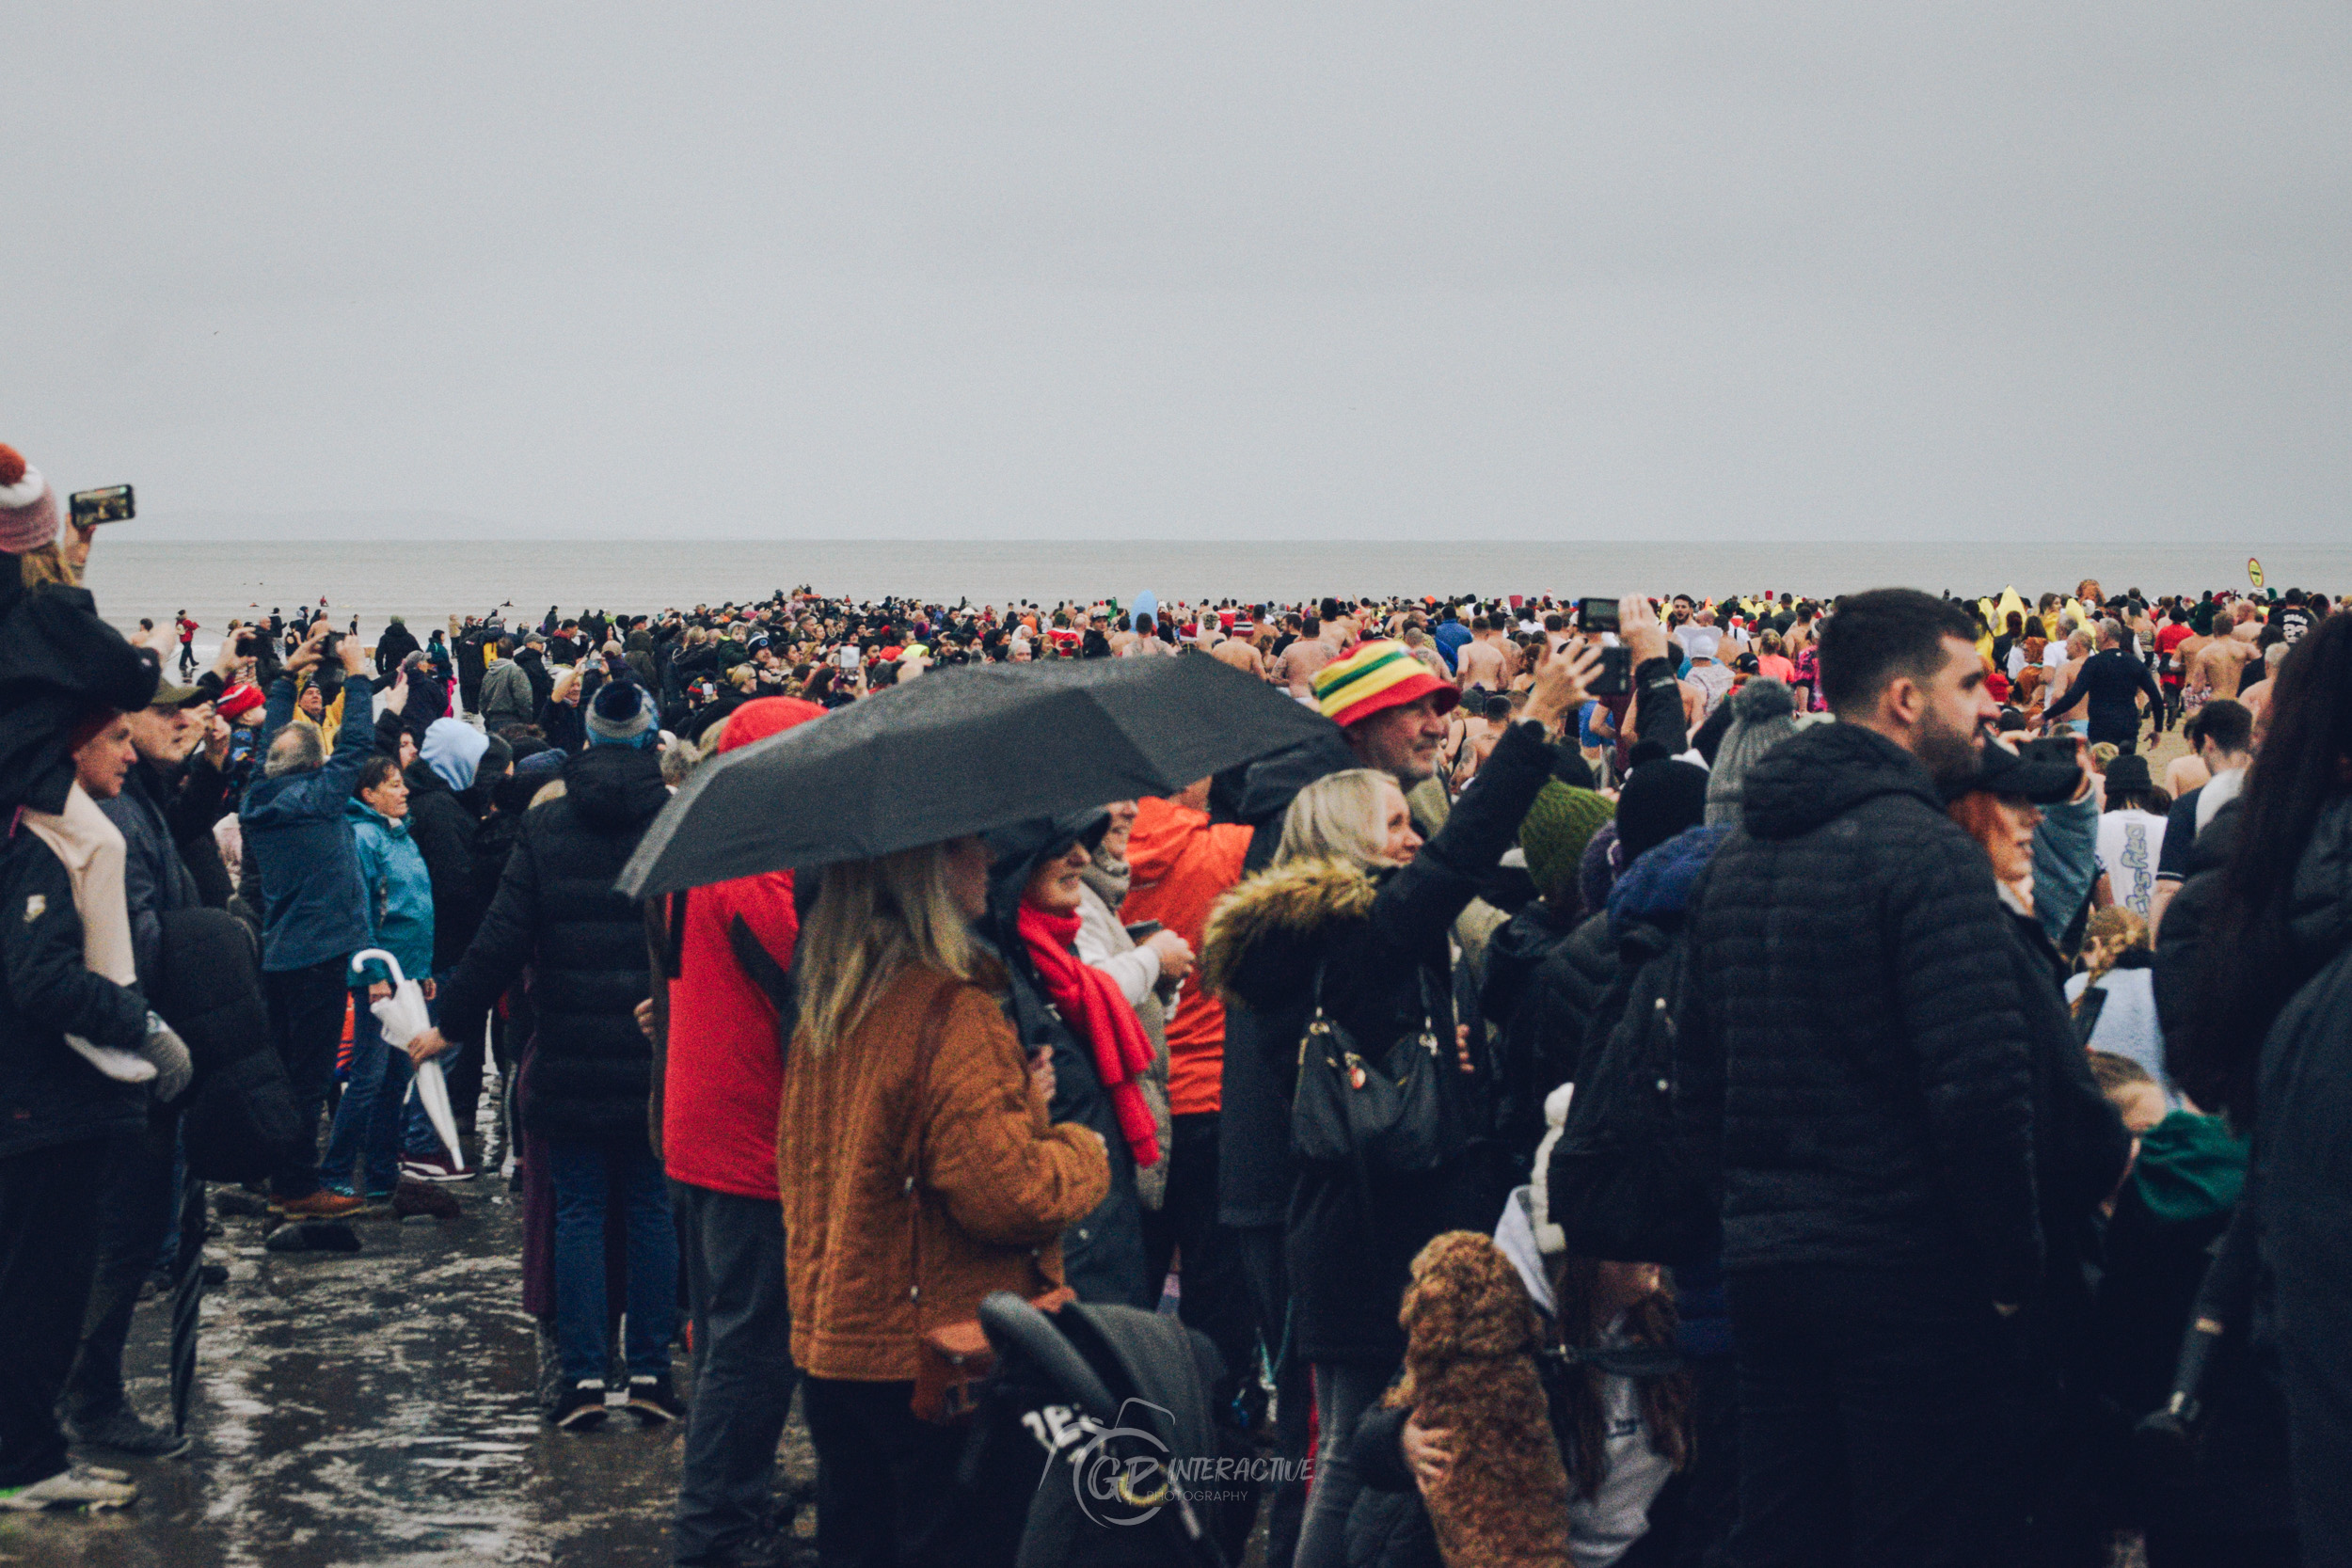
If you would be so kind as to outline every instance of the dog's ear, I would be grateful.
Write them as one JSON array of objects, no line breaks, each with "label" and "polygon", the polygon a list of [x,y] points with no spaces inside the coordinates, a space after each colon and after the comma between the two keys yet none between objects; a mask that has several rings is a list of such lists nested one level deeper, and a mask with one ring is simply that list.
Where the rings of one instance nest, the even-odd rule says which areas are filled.
[{"label": "dog's ear", "polygon": [[1458,1354],[1486,1358],[1524,1354],[1540,1341],[1540,1320],[1512,1263],[1486,1236],[1459,1231],[1440,1239],[1448,1243],[1441,1251],[1434,1244],[1424,1251],[1430,1275],[1442,1275],[1451,1312],[1445,1341]]},{"label": "dog's ear", "polygon": [[1492,1242],[1476,1232],[1452,1231],[1434,1238],[1414,1259],[1400,1320],[1418,1353],[1452,1356],[1473,1351],[1471,1329],[1480,1293],[1476,1283],[1482,1253],[1493,1254]]}]

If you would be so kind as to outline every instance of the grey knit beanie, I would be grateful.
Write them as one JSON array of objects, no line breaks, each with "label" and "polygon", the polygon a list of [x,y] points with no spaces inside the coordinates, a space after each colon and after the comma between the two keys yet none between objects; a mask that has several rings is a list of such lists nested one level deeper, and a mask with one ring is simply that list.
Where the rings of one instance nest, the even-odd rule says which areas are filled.
[{"label": "grey knit beanie", "polygon": [[1707,787],[1705,822],[1708,825],[1737,825],[1740,816],[1744,777],[1748,769],[1771,748],[1796,732],[1795,703],[1790,688],[1777,679],[1752,679],[1728,698],[1734,717],[1717,751]]},{"label": "grey knit beanie", "polygon": [[654,705],[632,681],[617,679],[606,683],[597,692],[584,720],[591,745],[613,745],[644,746],[656,733]]}]

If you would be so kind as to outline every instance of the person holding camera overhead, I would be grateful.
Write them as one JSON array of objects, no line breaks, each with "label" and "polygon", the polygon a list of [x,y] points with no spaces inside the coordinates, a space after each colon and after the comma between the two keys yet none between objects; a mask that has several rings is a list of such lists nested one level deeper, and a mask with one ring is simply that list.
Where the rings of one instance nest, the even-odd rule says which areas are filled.
[{"label": "person holding camera overhead", "polygon": [[364,672],[364,650],[355,639],[341,640],[338,669],[326,658],[328,626],[323,621],[293,654],[271,687],[263,729],[269,736],[262,779],[250,787],[239,814],[245,863],[258,879],[262,918],[262,971],[274,1038],[307,1133],[272,1180],[274,1205],[294,1217],[335,1217],[362,1206],[362,1199],[325,1191],[318,1176],[316,1132],[342,1034],[349,959],[369,939],[364,911],[367,895],[345,816],[366,761],[373,752],[373,715],[364,678],[343,708],[330,758],[316,728],[294,722],[296,677],[312,669],[323,704]]},{"label": "person holding camera overhead", "polygon": [[[1481,1123],[1492,1102],[1485,1049],[1453,1028],[1451,928],[1507,849],[1555,763],[1551,733],[1581,702],[1601,650],[1565,648],[1539,665],[1520,722],[1508,729],[1441,829],[1423,847],[1399,777],[1426,776],[1454,689],[1430,676],[1399,642],[1369,641],[1317,677],[1322,707],[1366,766],[1333,771],[1299,788],[1284,814],[1274,864],[1237,886],[1210,917],[1201,982],[1228,999],[1225,1106],[1236,1104],[1235,1053],[1253,1052],[1259,1091],[1288,1101],[1311,1006],[1375,1055],[1426,1032],[1435,1052],[1442,1128],[1425,1161],[1389,1167],[1378,1158],[1296,1161],[1283,1212],[1291,1346],[1311,1364],[1321,1447],[1295,1558],[1301,1568],[1335,1568],[1346,1559],[1346,1514],[1362,1483],[1346,1450],[1358,1421],[1391,1381],[1406,1349],[1395,1308],[1413,1254],[1441,1230],[1486,1227],[1503,1196],[1461,1134]],[[1283,1120],[1257,1135],[1288,1143]]]}]

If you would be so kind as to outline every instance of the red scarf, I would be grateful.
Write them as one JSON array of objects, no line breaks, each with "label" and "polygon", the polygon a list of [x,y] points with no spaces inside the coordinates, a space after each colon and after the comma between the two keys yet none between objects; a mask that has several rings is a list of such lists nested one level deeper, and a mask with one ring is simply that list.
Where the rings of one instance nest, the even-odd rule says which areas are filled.
[{"label": "red scarf", "polygon": [[1024,902],[1018,912],[1018,927],[1053,1003],[1082,1041],[1090,1046],[1097,1073],[1111,1101],[1120,1129],[1138,1166],[1151,1166],[1160,1159],[1154,1119],[1141,1090],[1140,1078],[1153,1061],[1153,1049],[1133,1007],[1109,977],[1080,959],[1073,949],[1080,924],[1079,915],[1057,916]]}]

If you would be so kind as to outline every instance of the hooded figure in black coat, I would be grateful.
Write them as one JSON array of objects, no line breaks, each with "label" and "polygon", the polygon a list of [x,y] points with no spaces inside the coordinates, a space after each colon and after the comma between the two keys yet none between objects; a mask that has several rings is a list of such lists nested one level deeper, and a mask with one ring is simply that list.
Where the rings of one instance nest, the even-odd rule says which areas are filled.
[{"label": "hooded figure in black coat", "polygon": [[378,673],[388,673],[397,668],[407,656],[420,651],[420,644],[400,615],[393,615],[374,648],[373,661]]},{"label": "hooded figure in black coat", "polygon": [[1154,1309],[1160,1282],[1148,1279],[1135,1161],[1090,1051],[1052,1005],[1016,923],[1024,894],[1037,869],[1078,843],[1092,848],[1108,826],[1108,813],[1099,808],[1057,817],[1031,819],[985,835],[993,857],[987,911],[978,931],[1003,961],[1009,980],[1004,1007],[1025,1051],[1051,1050],[1057,1085],[1048,1116],[1053,1122],[1078,1121],[1103,1137],[1110,1163],[1110,1189],[1099,1207],[1062,1237],[1064,1281],[1085,1301]]}]

